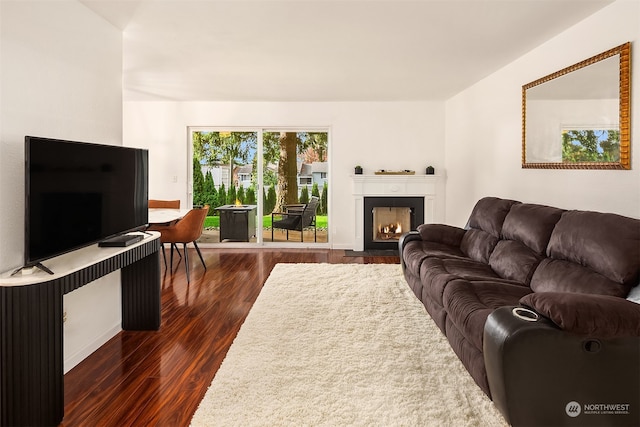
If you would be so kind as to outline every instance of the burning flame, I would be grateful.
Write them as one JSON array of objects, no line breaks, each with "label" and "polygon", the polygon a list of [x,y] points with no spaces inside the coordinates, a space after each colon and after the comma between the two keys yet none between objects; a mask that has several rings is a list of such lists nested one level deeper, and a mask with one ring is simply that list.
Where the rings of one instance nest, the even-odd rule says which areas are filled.
[{"label": "burning flame", "polygon": [[235,204],[237,206],[242,206],[242,202],[238,199],[236,197]]},{"label": "burning flame", "polygon": [[397,234],[401,234],[402,232],[402,227],[400,223],[395,223],[397,224],[391,224],[383,226],[380,227],[380,232],[387,234],[393,233]]}]

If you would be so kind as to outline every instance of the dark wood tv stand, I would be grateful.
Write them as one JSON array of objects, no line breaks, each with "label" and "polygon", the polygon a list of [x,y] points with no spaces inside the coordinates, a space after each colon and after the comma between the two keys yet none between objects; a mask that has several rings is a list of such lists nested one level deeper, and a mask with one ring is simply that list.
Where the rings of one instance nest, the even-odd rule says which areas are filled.
[{"label": "dark wood tv stand", "polygon": [[61,423],[64,415],[63,326],[63,295],[87,284],[98,278],[117,270],[121,270],[122,329],[127,330],[158,330],[161,322],[161,288],[159,250],[160,246],[159,233],[154,233],[133,245],[123,248],[98,248],[97,244],[45,261],[55,275],[50,275],[41,271],[11,277],[9,272],[0,276],[0,426],[56,426]]}]

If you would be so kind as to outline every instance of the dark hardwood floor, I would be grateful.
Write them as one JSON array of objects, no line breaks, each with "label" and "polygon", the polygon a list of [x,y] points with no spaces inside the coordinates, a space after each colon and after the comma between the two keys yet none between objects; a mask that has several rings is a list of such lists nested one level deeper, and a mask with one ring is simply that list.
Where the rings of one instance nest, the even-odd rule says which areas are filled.
[{"label": "dark hardwood floor", "polygon": [[191,283],[187,286],[183,260],[174,260],[173,273],[162,270],[162,325],[158,332],[121,332],[64,376],[65,414],[62,426],[188,426],[193,415],[274,265],[280,263],[399,263],[398,257],[345,257],[342,250],[201,249],[208,268],[205,272],[195,251],[190,248]]}]

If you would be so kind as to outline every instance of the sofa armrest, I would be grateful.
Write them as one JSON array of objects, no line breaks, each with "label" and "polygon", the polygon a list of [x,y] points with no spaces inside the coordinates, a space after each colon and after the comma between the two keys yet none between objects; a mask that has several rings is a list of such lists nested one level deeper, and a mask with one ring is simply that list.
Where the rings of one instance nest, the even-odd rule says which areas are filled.
[{"label": "sofa armrest", "polygon": [[601,338],[628,337],[640,337],[640,305],[622,298],[602,295],[552,292],[530,293],[520,300],[521,304],[530,308],[549,319],[562,330],[575,334]]},{"label": "sofa armrest", "polygon": [[467,230],[461,228],[443,224],[422,224],[417,227],[417,230],[422,240],[445,244],[447,245],[459,247]]},{"label": "sofa armrest", "polygon": [[405,246],[408,242],[418,240],[422,240],[421,236],[420,236],[419,232],[415,231],[410,231],[403,234],[398,241],[399,255],[401,261],[401,265],[403,273],[405,269],[405,264],[403,255],[403,251]]},{"label": "sofa armrest", "polygon": [[[640,376],[640,337],[592,338],[563,331],[548,319],[523,307],[506,307],[497,309],[488,316],[484,329],[483,354],[491,398],[508,423],[514,426],[571,425],[640,425],[640,384],[637,380]],[[618,411],[593,410],[599,404],[615,404]],[[607,318],[607,312],[599,315]]]}]

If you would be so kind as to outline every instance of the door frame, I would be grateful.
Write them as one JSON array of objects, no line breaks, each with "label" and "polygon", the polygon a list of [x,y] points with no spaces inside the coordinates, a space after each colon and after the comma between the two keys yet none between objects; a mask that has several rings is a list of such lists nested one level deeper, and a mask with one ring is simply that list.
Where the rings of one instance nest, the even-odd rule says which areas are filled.
[{"label": "door frame", "polygon": [[262,198],[263,190],[262,179],[264,171],[263,144],[263,132],[327,132],[327,180],[328,184],[327,201],[327,242],[275,242],[265,241],[261,233],[257,233],[256,242],[236,242],[200,243],[199,246],[205,248],[265,248],[332,248],[332,208],[331,197],[333,184],[332,179],[332,142],[330,126],[233,126],[187,126],[187,136],[186,140],[187,148],[187,170],[186,193],[188,209],[193,207],[193,143],[192,136],[193,132],[202,131],[218,132],[222,131],[239,132],[257,132],[257,140],[256,156],[258,156],[258,185],[256,196],[258,206],[257,213],[257,226],[261,227],[264,207]]}]

